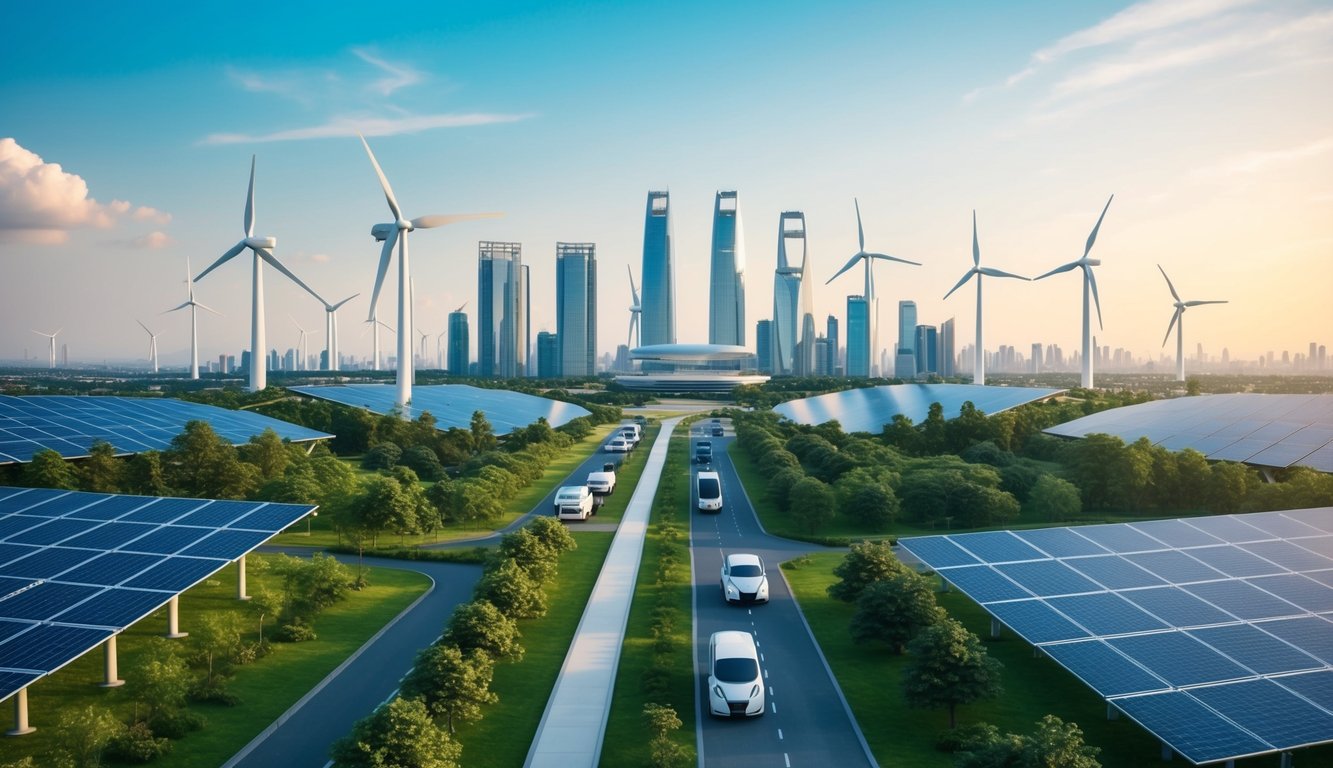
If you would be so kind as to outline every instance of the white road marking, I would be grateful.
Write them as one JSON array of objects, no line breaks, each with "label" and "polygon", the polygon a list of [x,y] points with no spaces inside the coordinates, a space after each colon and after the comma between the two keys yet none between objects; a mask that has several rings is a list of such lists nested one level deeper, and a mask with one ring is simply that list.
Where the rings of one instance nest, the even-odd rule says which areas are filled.
[{"label": "white road marking", "polygon": [[769,674],[767,669],[765,667],[764,674],[765,679],[767,679],[769,678]]},{"label": "white road marking", "polygon": [[790,768],[791,765],[790,760],[787,753],[784,752],[784,761],[786,768]]},{"label": "white road marking", "polygon": [[784,738],[782,730],[779,727],[778,732],[778,736],[779,740],[783,740]]},{"label": "white road marking", "polygon": [[769,695],[773,697],[774,693],[772,686],[769,686]]},{"label": "white road marking", "polygon": [[763,654],[761,652],[760,656],[761,662],[762,662],[766,661]]},{"label": "white road marking", "polygon": [[777,711],[776,707],[776,704],[772,702],[770,702],[770,704],[772,708],[772,711],[775,715]]}]

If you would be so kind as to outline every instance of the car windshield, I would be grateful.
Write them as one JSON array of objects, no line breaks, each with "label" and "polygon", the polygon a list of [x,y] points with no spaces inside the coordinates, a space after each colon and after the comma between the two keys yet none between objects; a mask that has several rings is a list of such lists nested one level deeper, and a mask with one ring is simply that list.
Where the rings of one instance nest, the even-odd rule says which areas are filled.
[{"label": "car windshield", "polygon": [[758,676],[758,665],[754,659],[746,658],[723,658],[716,660],[714,667],[714,677],[721,682],[728,683],[743,683],[755,680]]},{"label": "car windshield", "polygon": [[709,478],[699,478],[699,498],[711,499],[720,497],[720,484],[717,479]]},{"label": "car windshield", "polygon": [[564,500],[579,500],[581,497],[581,491],[574,490],[576,491],[562,491],[558,494],[558,498]]},{"label": "car windshield", "polygon": [[733,577],[757,577],[763,575],[760,566],[747,564],[745,565],[736,565],[731,567],[730,574]]}]

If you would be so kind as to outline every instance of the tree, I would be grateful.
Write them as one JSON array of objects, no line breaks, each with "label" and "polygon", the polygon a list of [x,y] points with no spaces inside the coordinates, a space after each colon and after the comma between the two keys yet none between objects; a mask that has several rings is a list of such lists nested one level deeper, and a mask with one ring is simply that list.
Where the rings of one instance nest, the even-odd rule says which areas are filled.
[{"label": "tree", "polygon": [[859,467],[844,474],[835,485],[838,497],[838,509],[846,515],[875,531],[881,530],[895,519],[899,510],[899,501],[888,482],[868,467]]},{"label": "tree", "polygon": [[372,534],[372,539],[385,530],[402,533],[416,530],[416,511],[414,503],[404,492],[401,484],[392,477],[376,477],[368,482],[362,495],[355,505],[354,517],[361,527]]},{"label": "tree", "polygon": [[1002,734],[993,726],[985,725],[979,731],[978,735],[962,743],[956,755],[955,768],[1100,768],[1101,764],[1096,758],[1101,749],[1085,745],[1081,729],[1074,723],[1065,723],[1055,715],[1045,715],[1038,723],[1033,734]]},{"label": "tree", "polygon": [[241,628],[239,617],[231,611],[212,611],[201,614],[196,625],[192,630],[190,640],[195,650],[197,659],[203,663],[206,671],[205,684],[211,686],[214,682],[215,671],[220,660],[224,666],[241,648]]},{"label": "tree", "polygon": [[169,495],[166,482],[161,453],[157,451],[145,451],[131,456],[124,468],[122,480],[125,492],[138,495],[159,496]]},{"label": "tree", "polygon": [[769,496],[781,511],[785,512],[790,509],[790,494],[793,487],[806,476],[800,467],[782,466],[775,471],[764,471],[763,475],[769,479],[766,485]]},{"label": "tree", "polygon": [[456,607],[441,639],[442,643],[458,646],[464,653],[475,649],[484,651],[494,659],[521,660],[525,651],[519,642],[521,635],[515,621],[504,614],[494,605],[484,600],[477,600]]},{"label": "tree", "polygon": [[92,445],[89,457],[78,464],[78,472],[81,481],[80,485],[84,490],[100,493],[123,493],[123,466],[120,460],[116,458],[113,446],[109,443],[99,440]]},{"label": "tree", "polygon": [[163,456],[168,483],[171,487],[188,496],[219,499],[237,499],[246,498],[257,489],[259,483],[258,468],[240,460],[234,448],[216,434],[207,422],[196,420],[187,422],[183,432],[172,440],[171,447]]},{"label": "tree", "polygon": [[513,558],[502,558],[492,563],[475,587],[475,596],[479,599],[489,601],[504,614],[516,619],[541,617],[547,612],[546,597],[539,583],[533,580]]},{"label": "tree", "polygon": [[888,445],[895,447],[907,455],[920,455],[922,442],[920,434],[913,425],[911,419],[903,414],[895,414],[890,423],[885,425],[880,436]]},{"label": "tree", "polygon": [[111,741],[125,730],[124,725],[108,708],[92,705],[82,708],[64,711],[58,721],[56,738],[59,750],[67,755],[74,768],[95,768],[101,764],[102,754]]},{"label": "tree", "polygon": [[495,556],[501,560],[508,558],[513,559],[534,583],[543,585],[557,574],[558,554],[549,547],[544,542],[525,527],[505,535],[498,545]]},{"label": "tree", "polygon": [[803,522],[809,533],[814,534],[834,517],[836,510],[835,495],[828,485],[816,478],[807,476],[796,483],[789,492],[789,505],[792,516]]},{"label": "tree", "polygon": [[1001,663],[989,656],[977,637],[952,618],[943,615],[940,620],[922,630],[908,645],[910,657],[902,672],[902,684],[905,698],[909,706],[927,709],[947,708],[949,715],[949,728],[956,728],[956,708],[960,705],[999,695],[1002,691],[1000,680]]},{"label": "tree", "polygon": [[682,722],[672,707],[647,702],[642,709],[644,724],[653,735],[649,743],[650,765],[654,768],[680,768],[688,763],[686,751],[671,738],[671,733],[682,728]]},{"label": "tree", "polygon": [[249,442],[239,447],[238,451],[242,460],[256,467],[261,481],[266,482],[280,477],[291,463],[292,459],[288,444],[284,443],[274,430],[267,428],[261,434],[253,436]]},{"label": "tree", "polygon": [[567,527],[554,518],[548,517],[536,517],[525,528],[550,549],[558,554],[577,549],[577,542]]},{"label": "tree", "polygon": [[850,630],[853,640],[859,643],[882,642],[896,655],[901,654],[909,641],[923,629],[939,620],[942,611],[937,607],[933,585],[925,578],[905,568],[865,587],[856,600],[856,611],[851,620]]},{"label": "tree", "polygon": [[826,588],[829,596],[845,602],[855,602],[865,588],[875,582],[906,570],[906,566],[901,563],[893,553],[888,541],[866,541],[851,544],[847,555],[832,571],[840,580]]},{"label": "tree", "polygon": [[405,450],[402,455],[401,464],[413,470],[421,479],[429,481],[437,481],[445,475],[445,470],[434,450],[427,446],[417,445]]},{"label": "tree", "polygon": [[22,481],[24,485],[30,487],[77,490],[79,486],[77,474],[65,459],[56,451],[49,449],[41,449],[34,453],[30,462],[24,467]]},{"label": "tree", "polygon": [[151,719],[160,713],[170,713],[178,710],[184,705],[190,686],[190,674],[186,664],[170,641],[160,637],[151,639],[147,650],[141,658],[136,673],[127,677],[129,691],[136,704],[136,716],[139,704],[144,707],[145,719]]},{"label": "tree", "polygon": [[258,585],[251,590],[251,599],[248,604],[258,618],[258,643],[265,644],[264,629],[265,618],[280,616],[286,609],[290,598],[285,592],[269,588],[263,585]]},{"label": "tree", "polygon": [[1029,508],[1035,517],[1046,521],[1055,522],[1070,520],[1078,516],[1082,509],[1082,503],[1077,486],[1047,473],[1039,479],[1033,488],[1029,497]]},{"label": "tree", "polygon": [[401,683],[400,694],[407,698],[420,698],[432,716],[445,721],[450,734],[456,733],[455,722],[473,722],[482,719],[482,705],[497,703],[499,697],[490,690],[494,667],[494,660],[484,651],[475,649],[465,655],[456,645],[435,644],[418,653],[413,668]]},{"label": "tree", "polygon": [[294,620],[310,620],[324,609],[344,599],[355,583],[347,568],[332,557],[322,553],[317,553],[307,560],[280,554],[272,567],[281,580],[290,618]]},{"label": "tree", "polygon": [[478,410],[473,412],[470,422],[470,429],[474,452],[480,453],[494,449],[497,443],[492,426],[482,411]]},{"label": "tree", "polygon": [[1210,511],[1219,514],[1233,514],[1241,509],[1243,503],[1251,488],[1258,484],[1255,473],[1240,463],[1223,461],[1212,465],[1210,474],[1211,480],[1207,499]]},{"label": "tree", "polygon": [[437,726],[421,699],[396,698],[355,724],[350,734],[334,742],[329,753],[333,762],[341,768],[458,768],[463,745],[453,741],[448,732]]},{"label": "tree", "polygon": [[402,457],[403,451],[397,444],[390,442],[381,442],[372,447],[363,455],[361,464],[364,469],[376,470],[381,469],[389,469],[396,465]]}]

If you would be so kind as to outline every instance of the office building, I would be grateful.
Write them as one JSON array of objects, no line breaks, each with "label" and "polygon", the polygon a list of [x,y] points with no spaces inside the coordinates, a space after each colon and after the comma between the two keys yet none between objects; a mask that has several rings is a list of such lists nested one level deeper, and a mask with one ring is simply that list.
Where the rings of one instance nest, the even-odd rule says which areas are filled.
[{"label": "office building", "polygon": [[469,371],[470,357],[470,335],[468,315],[460,309],[449,314],[448,319],[448,332],[447,369],[450,375],[457,376],[467,376]]},{"label": "office building", "polygon": [[521,263],[521,243],[481,241],[479,245],[478,346],[479,373],[483,377],[512,378],[525,375],[528,349],[526,271]]},{"label": "office building", "polygon": [[672,227],[670,215],[669,193],[664,191],[649,191],[647,199],[644,232],[640,325],[640,345],[676,344],[674,302],[674,265],[672,249]]},{"label": "office building", "polygon": [[709,314],[709,344],[745,346],[745,293],[744,289],[745,249],[741,217],[736,191],[718,191],[715,198],[709,289],[710,293]]},{"label": "office building", "polygon": [[914,353],[915,335],[915,329],[917,322],[917,308],[914,301],[905,300],[899,302],[899,331],[894,366],[894,375],[898,378],[910,379],[915,377],[917,370],[917,366]]},{"label": "office building", "polygon": [[915,329],[914,350],[916,362],[916,374],[921,375],[939,373],[938,334],[936,327],[929,325],[917,325]]},{"label": "office building", "polygon": [[825,336],[821,335],[816,337],[815,346],[815,369],[814,374],[817,376],[831,376],[832,374],[829,364],[830,358],[830,340]]},{"label": "office building", "polygon": [[543,331],[537,334],[537,377],[545,379],[562,377],[561,368],[562,355],[559,335]]},{"label": "office building", "polygon": [[839,321],[835,315],[829,314],[826,319],[826,330],[825,337],[830,343],[827,365],[828,375],[833,376],[841,375],[840,369],[839,350],[840,337],[839,330]]},{"label": "office building", "polygon": [[957,370],[955,352],[955,320],[951,318],[940,325],[938,337],[939,349],[938,355],[940,367],[939,371],[941,376],[946,378],[956,376]]},{"label": "office building", "polygon": [[1031,346],[1031,351],[1030,372],[1034,373],[1041,373],[1043,370],[1043,347],[1041,343],[1033,343]]},{"label": "office building", "polygon": [[869,330],[869,315],[866,297],[859,295],[847,296],[847,350],[846,375],[850,377],[870,377],[870,360],[868,356],[871,345],[868,338]]},{"label": "office building", "polygon": [[[594,243],[557,243],[556,293],[557,297],[557,330],[559,362],[554,375],[588,377],[596,375],[596,323],[597,273]],[[541,339],[538,335],[539,355]],[[538,375],[545,377],[539,370]]]},{"label": "office building", "polygon": [[756,322],[756,350],[757,370],[762,374],[772,374],[772,359],[771,336],[772,320],[764,319]]},{"label": "office building", "polygon": [[[813,281],[809,266],[804,213],[797,211],[787,211],[780,214],[777,265],[774,282],[774,315],[771,332],[772,375],[810,376],[814,371],[815,320],[813,306]],[[800,251],[799,263],[794,263],[787,249],[799,246]]]}]

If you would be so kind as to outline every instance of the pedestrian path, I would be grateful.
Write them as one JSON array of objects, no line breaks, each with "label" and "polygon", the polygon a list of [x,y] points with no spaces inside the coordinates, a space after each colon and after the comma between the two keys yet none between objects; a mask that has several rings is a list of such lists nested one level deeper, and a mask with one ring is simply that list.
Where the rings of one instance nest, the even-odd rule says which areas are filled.
[{"label": "pedestrian path", "polygon": [[531,768],[574,768],[598,765],[623,640],[640,563],[651,508],[664,465],[670,438],[680,417],[664,420],[601,570],[548,702],[524,766]]}]

